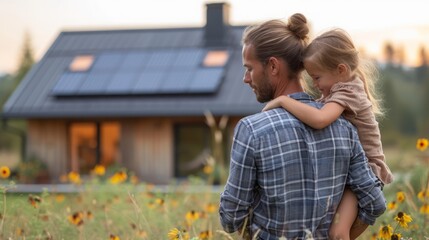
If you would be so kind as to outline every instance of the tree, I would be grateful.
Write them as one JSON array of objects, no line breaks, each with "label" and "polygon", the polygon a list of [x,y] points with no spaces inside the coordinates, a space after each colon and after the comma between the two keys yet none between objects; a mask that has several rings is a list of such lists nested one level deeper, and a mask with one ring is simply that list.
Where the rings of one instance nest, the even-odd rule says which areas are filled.
[{"label": "tree", "polygon": [[31,42],[31,38],[29,34],[30,33],[25,33],[23,45],[22,47],[20,60],[17,72],[15,74],[15,80],[17,84],[24,78],[27,73],[31,68],[35,61],[32,47]]}]

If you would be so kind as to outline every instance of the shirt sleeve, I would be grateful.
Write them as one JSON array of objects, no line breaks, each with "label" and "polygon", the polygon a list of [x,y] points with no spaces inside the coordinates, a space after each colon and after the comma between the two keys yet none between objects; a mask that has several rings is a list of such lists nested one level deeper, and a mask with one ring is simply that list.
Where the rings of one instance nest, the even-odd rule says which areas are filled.
[{"label": "shirt sleeve", "polygon": [[349,172],[347,180],[347,184],[357,197],[359,210],[358,217],[364,222],[370,225],[374,224],[377,217],[383,214],[386,209],[386,201],[381,189],[381,182],[373,173],[369,167],[368,161],[360,144],[356,135],[354,138],[354,149],[352,158],[350,162]]},{"label": "shirt sleeve", "polygon": [[[352,84],[336,83],[332,88],[329,97],[323,102],[327,103],[330,102],[334,102],[340,105],[345,108],[348,115],[353,118],[357,115],[360,109],[365,109],[371,107],[371,103],[367,98],[362,85]],[[356,80],[359,81],[361,80]]]},{"label": "shirt sleeve", "polygon": [[246,221],[249,222],[249,219],[245,220],[250,216],[250,211],[254,197],[254,189],[256,172],[254,162],[254,153],[253,138],[249,128],[242,120],[236,126],[232,145],[230,167],[229,177],[223,192],[221,193],[219,213],[220,215],[220,221],[225,231],[230,233],[238,231]]}]

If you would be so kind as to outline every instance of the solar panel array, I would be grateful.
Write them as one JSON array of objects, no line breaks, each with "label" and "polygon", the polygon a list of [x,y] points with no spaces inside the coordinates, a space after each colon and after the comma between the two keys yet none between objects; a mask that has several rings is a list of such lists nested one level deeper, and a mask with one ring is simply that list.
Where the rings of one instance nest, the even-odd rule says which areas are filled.
[{"label": "solar panel array", "polygon": [[222,66],[214,67],[209,67],[202,64],[204,58],[209,51],[208,49],[200,48],[185,48],[181,49],[166,49],[137,51],[105,52],[95,56],[93,64],[89,70],[84,72],[74,72],[67,69],[57,81],[52,90],[52,94],[57,96],[92,95],[117,95],[150,94],[197,94],[212,93],[216,92],[222,81],[226,64]]}]

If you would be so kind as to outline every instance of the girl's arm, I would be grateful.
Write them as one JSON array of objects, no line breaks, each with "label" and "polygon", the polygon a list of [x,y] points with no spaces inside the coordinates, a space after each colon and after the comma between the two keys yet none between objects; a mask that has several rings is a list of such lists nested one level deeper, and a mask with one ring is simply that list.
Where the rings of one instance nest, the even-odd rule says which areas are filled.
[{"label": "girl's arm", "polygon": [[291,98],[287,96],[280,96],[270,101],[263,109],[264,111],[278,107],[282,107],[291,113],[300,120],[306,124],[316,129],[320,129],[324,128],[329,125],[337,119],[344,111],[344,107],[336,103],[332,102],[327,103],[320,109],[311,106]]}]

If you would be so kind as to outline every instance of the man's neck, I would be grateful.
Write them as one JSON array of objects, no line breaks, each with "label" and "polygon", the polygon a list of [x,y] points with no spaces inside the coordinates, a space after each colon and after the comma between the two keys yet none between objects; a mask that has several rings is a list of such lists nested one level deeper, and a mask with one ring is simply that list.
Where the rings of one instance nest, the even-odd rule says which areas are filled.
[{"label": "man's neck", "polygon": [[291,81],[288,81],[288,82],[277,87],[275,92],[274,95],[275,98],[280,96],[283,95],[288,95],[293,93],[302,92],[303,92],[303,89],[301,85],[299,80],[295,80]]}]

